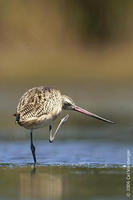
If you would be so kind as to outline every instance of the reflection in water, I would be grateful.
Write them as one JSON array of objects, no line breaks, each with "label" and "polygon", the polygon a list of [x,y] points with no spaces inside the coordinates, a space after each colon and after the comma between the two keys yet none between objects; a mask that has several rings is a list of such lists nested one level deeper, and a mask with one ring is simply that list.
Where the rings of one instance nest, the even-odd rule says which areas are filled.
[{"label": "reflection in water", "polygon": [[[52,145],[45,141],[38,143],[37,154],[38,152],[38,165],[35,172],[31,167],[30,161],[32,160],[31,153],[26,142],[0,142],[0,200],[7,199],[5,200],[11,199],[15,200],[46,199],[60,199],[64,200],[69,199],[73,200],[83,199],[85,200],[91,198],[96,200],[113,199],[117,197],[122,200],[126,198],[125,194],[126,182],[126,168],[122,167],[126,165],[126,153],[128,148],[133,156],[133,149],[132,145],[128,144],[111,143],[94,141],[74,141],[57,142]],[[133,176],[133,169],[131,166],[130,174],[131,180]],[[133,167],[133,160],[131,156],[131,164]],[[131,181],[131,192],[132,190],[132,179]]]},{"label": "reflection in water", "polygon": [[63,188],[62,184],[62,180],[61,175],[54,175],[51,168],[51,172],[50,173],[40,172],[35,172],[33,175],[33,172],[28,174],[26,173],[20,173],[20,195],[21,199],[37,199],[35,198],[43,199],[44,197],[48,199],[61,199],[62,195]]},{"label": "reflection in water", "polygon": [[[45,167],[39,166],[36,169],[36,173],[33,175],[31,172],[31,167],[15,167],[11,168],[2,166],[4,167],[0,167],[0,200],[6,199],[6,200],[10,199],[17,200],[22,199],[20,200],[40,199],[40,200],[44,199],[53,200],[60,199],[64,200],[69,199],[74,200],[78,200],[82,199],[86,200],[91,199],[99,200],[112,199],[117,199],[126,200],[126,193],[125,189],[126,181],[126,168],[118,167],[105,168],[99,167],[97,168],[93,167],[87,168],[84,167],[46,166]],[[132,190],[132,185],[133,169],[132,166],[130,170],[131,184],[131,192]]]}]

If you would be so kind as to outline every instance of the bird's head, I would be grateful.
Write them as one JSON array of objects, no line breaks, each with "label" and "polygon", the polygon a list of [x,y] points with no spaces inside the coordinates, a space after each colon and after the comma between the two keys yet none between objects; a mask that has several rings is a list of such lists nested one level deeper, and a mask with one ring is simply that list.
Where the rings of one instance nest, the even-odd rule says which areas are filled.
[{"label": "bird's head", "polygon": [[62,95],[62,109],[67,110],[73,110],[84,114],[97,119],[100,120],[110,123],[115,123],[111,121],[103,118],[97,115],[87,111],[84,109],[76,105],[75,104],[73,100],[69,97],[65,95]]},{"label": "bird's head", "polygon": [[75,106],[75,104],[73,100],[69,97],[65,95],[62,95],[62,108],[65,110],[74,110]]}]

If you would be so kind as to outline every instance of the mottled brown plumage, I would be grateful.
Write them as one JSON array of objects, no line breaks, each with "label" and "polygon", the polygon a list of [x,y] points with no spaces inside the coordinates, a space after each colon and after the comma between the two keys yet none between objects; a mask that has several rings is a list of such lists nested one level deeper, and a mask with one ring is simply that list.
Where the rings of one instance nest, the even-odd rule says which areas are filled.
[{"label": "mottled brown plumage", "polygon": [[47,88],[42,86],[40,87],[36,87],[29,90],[22,96],[17,107],[17,117],[19,114],[19,118],[18,123],[19,125],[29,129],[33,129],[41,127],[48,124],[54,120],[60,113],[62,109],[62,96],[59,90],[51,89],[53,88]]},{"label": "mottled brown plumage", "polygon": [[39,86],[41,87],[35,87],[31,89],[30,89],[21,97],[19,102],[17,108],[16,114],[13,115],[16,116],[16,121],[19,125],[31,130],[30,136],[31,138],[31,149],[34,161],[34,166],[36,162],[35,148],[33,144],[32,134],[32,130],[38,128],[42,127],[46,125],[49,125],[49,140],[51,143],[54,139],[59,129],[63,123],[67,120],[69,116],[68,114],[64,117],[61,120],[54,134],[52,134],[52,123],[57,117],[61,112],[63,110],[73,110],[87,115],[106,122],[112,123],[114,122],[112,122],[87,111],[75,105],[75,104],[71,98],[65,95],[62,95],[59,90],[54,89],[45,87],[43,86]]}]

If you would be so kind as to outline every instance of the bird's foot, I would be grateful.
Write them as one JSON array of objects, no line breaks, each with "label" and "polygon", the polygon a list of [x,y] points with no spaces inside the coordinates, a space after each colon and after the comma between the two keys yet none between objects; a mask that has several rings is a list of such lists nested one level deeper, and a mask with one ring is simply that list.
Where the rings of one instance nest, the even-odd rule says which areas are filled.
[{"label": "bird's foot", "polygon": [[52,143],[54,141],[51,139],[49,139],[49,142]]}]

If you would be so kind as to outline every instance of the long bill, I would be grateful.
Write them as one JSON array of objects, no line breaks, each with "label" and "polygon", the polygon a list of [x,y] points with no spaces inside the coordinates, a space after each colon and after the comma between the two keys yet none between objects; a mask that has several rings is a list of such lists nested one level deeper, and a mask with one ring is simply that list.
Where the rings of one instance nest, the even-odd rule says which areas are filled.
[{"label": "long bill", "polygon": [[101,117],[97,115],[87,111],[81,108],[82,107],[75,106],[74,108],[74,112],[75,111],[85,114],[89,116],[97,119],[100,120],[110,123],[115,123],[111,121]]}]

